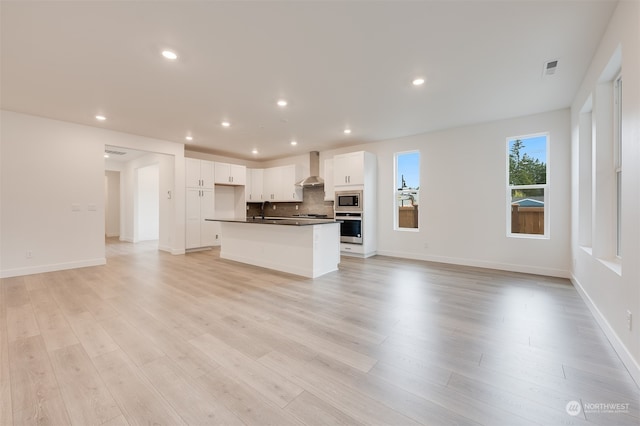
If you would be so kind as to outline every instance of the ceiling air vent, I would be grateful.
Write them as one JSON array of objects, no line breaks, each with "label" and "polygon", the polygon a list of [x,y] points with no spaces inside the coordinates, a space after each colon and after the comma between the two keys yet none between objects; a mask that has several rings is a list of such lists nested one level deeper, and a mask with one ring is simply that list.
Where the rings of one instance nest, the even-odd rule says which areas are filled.
[{"label": "ceiling air vent", "polygon": [[555,74],[558,64],[558,60],[553,60],[546,62],[544,65],[543,73],[543,77],[548,76]]},{"label": "ceiling air vent", "polygon": [[109,149],[105,149],[105,151],[103,151],[107,154],[114,155],[124,155],[127,153],[122,151],[117,151]]}]

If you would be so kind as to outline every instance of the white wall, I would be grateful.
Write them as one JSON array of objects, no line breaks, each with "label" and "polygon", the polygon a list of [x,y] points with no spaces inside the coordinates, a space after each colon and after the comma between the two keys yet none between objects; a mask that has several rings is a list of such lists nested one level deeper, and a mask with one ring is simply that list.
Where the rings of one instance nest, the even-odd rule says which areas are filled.
[{"label": "white wall", "polygon": [[[605,34],[574,100],[571,111],[572,135],[572,254],[575,265],[572,272],[572,280],[636,381],[640,383],[640,287],[640,54],[640,3],[636,1],[620,1]],[[597,177],[593,189],[589,188],[589,175],[593,171],[598,175],[602,157],[594,158],[594,168],[585,163],[590,157],[580,153],[580,146],[589,149],[585,138],[592,138],[591,132],[584,123],[585,115],[581,115],[581,109],[593,99],[597,153],[607,144],[611,134],[604,134],[597,125],[602,123],[602,113],[595,110],[603,105],[596,96],[603,91],[597,84],[612,77],[607,65],[618,62],[614,57],[620,51],[623,80],[623,113],[622,150],[623,154],[622,237],[622,260],[618,261],[613,258],[611,238],[614,229],[607,221],[613,219],[613,183],[607,186]],[[626,310],[632,311],[633,319],[632,330],[627,329]],[[592,210],[584,208],[591,199]],[[600,212],[608,212],[608,216],[603,217]]]},{"label": "white wall", "polygon": [[116,237],[120,236],[120,171],[105,170],[105,235],[108,237]]},{"label": "white wall", "polygon": [[[376,154],[378,165],[378,254],[565,277],[569,277],[570,263],[570,172],[570,143],[569,110],[562,110],[531,116],[511,119],[341,149],[321,152],[321,162],[339,153],[362,150]],[[507,238],[506,177],[507,152],[506,141],[508,137],[549,131],[550,139],[549,165],[550,169],[550,196],[549,207],[550,239]],[[420,232],[394,231],[394,196],[394,153],[418,149],[421,154]]]},{"label": "white wall", "polygon": [[260,162],[234,158],[215,154],[206,153],[185,149],[184,153],[186,158],[192,158],[210,161],[243,165],[249,168],[257,168],[262,167]]},{"label": "white wall", "polygon": [[[147,138],[81,125],[42,118],[3,110],[0,114],[1,123],[0,134],[0,252],[0,276],[4,277],[101,264],[105,262],[104,241],[105,230],[104,207],[104,145],[112,145],[141,150],[173,155],[175,172],[171,186],[174,195],[171,201],[170,233],[167,237],[167,249],[176,254],[184,253],[184,148],[182,144]],[[31,251],[32,257],[27,259],[26,252]],[[75,204],[80,211],[71,211]]]}]

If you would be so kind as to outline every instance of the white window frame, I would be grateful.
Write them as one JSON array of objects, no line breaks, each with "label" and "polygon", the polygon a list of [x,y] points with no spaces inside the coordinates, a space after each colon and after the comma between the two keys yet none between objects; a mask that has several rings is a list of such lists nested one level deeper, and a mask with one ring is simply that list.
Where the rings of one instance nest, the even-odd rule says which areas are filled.
[{"label": "white window frame", "polygon": [[418,228],[405,228],[399,226],[397,191],[398,186],[400,183],[396,181],[398,173],[398,156],[415,153],[419,154],[419,186],[418,193],[422,192],[422,156],[419,148],[414,150],[411,150],[394,153],[393,182],[394,186],[393,191],[393,220],[394,222],[393,227],[394,231],[409,232],[419,232],[420,228],[422,225],[420,218],[420,208],[418,211],[419,218],[418,219]]},{"label": "white window frame", "polygon": [[[550,184],[550,136],[549,132],[536,133],[516,136],[511,136],[506,138],[506,192],[506,233],[507,237],[530,239],[550,239],[550,196],[549,192]],[[541,136],[546,136],[546,183],[533,185],[510,185],[510,170],[509,166],[510,152],[510,141],[534,138]],[[512,189],[544,189],[544,234],[533,234],[513,233],[511,230],[511,207]]]},{"label": "white window frame", "polygon": [[621,218],[622,212],[622,82],[622,73],[619,73],[613,81],[613,121],[613,136],[614,140],[613,147],[614,151],[615,201],[615,215],[614,219],[615,223],[615,255],[618,260],[622,258],[621,244],[622,234],[622,222]]}]

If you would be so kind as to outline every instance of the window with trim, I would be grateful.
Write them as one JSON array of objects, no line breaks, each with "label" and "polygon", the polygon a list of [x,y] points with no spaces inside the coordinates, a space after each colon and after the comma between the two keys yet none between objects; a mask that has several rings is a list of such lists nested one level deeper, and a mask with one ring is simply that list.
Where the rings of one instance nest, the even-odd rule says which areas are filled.
[{"label": "window with trim", "polygon": [[420,155],[419,151],[395,153],[395,201],[394,216],[395,224],[394,229],[399,230],[418,230],[420,179]]},{"label": "window with trim", "polygon": [[548,133],[507,138],[507,144],[508,155],[507,168],[508,182],[507,186],[508,236],[529,236],[548,237],[548,167]]},{"label": "window with trim", "polygon": [[622,223],[621,219],[622,201],[622,77],[620,73],[614,80],[614,133],[614,168],[616,185],[615,200],[616,218],[615,216],[616,228],[615,242],[616,246],[616,256],[620,258],[622,256],[621,249],[621,227]]}]

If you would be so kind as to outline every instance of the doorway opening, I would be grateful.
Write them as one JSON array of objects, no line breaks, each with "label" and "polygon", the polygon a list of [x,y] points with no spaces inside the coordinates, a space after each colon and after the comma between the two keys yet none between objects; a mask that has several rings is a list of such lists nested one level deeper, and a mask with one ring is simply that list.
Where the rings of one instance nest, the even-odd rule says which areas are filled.
[{"label": "doorway opening", "polygon": [[175,168],[175,159],[173,155],[148,152],[113,146],[105,146],[105,236],[113,241],[116,236],[120,242],[155,244],[156,248],[165,251],[171,251],[172,220],[175,206],[172,198]]}]

